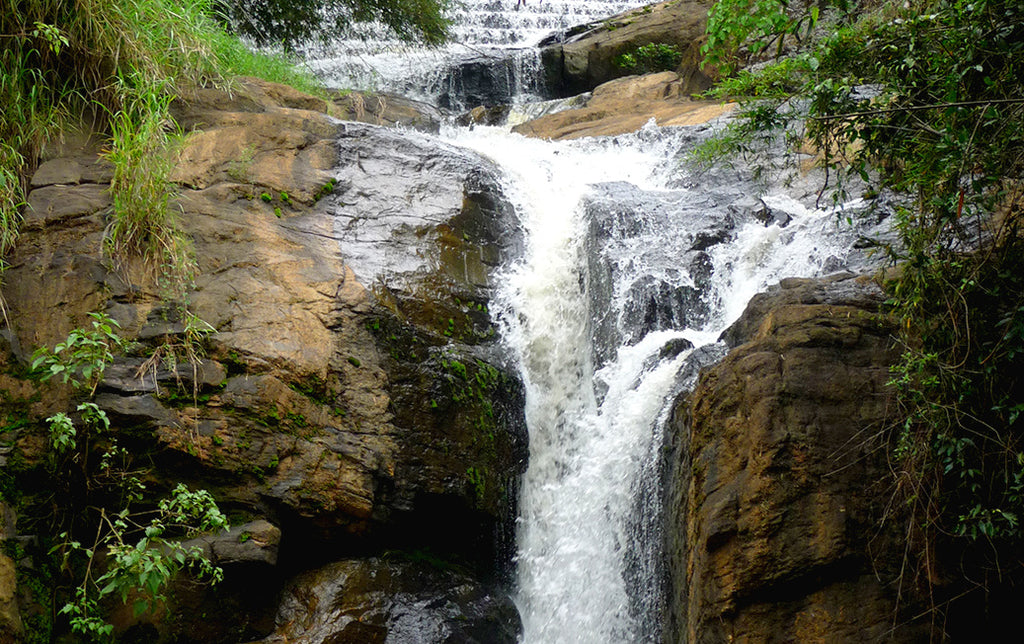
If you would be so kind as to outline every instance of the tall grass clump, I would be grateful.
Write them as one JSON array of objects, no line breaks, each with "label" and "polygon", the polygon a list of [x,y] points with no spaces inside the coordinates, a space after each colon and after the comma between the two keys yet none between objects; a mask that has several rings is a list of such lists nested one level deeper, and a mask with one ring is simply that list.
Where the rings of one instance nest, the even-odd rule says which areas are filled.
[{"label": "tall grass clump", "polygon": [[[26,192],[26,181],[37,165],[45,145],[58,141],[62,132],[79,127],[93,128],[107,136],[104,155],[115,165],[111,189],[114,205],[104,249],[117,265],[140,259],[164,284],[181,286],[190,279],[193,264],[188,243],[169,207],[169,178],[179,137],[168,109],[172,100],[190,87],[226,83],[235,75],[253,75],[311,90],[316,86],[311,76],[297,71],[285,57],[258,54],[225,30],[224,22],[216,18],[211,0],[0,0],[0,201],[0,259],[15,245]],[[93,122],[82,124],[80,115],[91,115]]]}]

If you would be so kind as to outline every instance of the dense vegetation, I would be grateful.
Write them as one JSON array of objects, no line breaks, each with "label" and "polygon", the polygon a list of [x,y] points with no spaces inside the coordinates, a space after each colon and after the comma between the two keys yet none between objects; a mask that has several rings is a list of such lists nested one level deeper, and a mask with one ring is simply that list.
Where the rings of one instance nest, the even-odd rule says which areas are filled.
[{"label": "dense vegetation", "polygon": [[811,140],[838,199],[854,184],[870,196],[884,190],[906,195],[896,218],[901,243],[881,247],[897,269],[887,286],[905,350],[891,378],[902,409],[885,437],[893,468],[894,504],[890,519],[903,522],[910,547],[904,583],[908,589],[915,584],[931,602],[931,623],[939,634],[959,611],[984,619],[1013,619],[1000,597],[1024,579],[1024,246],[1020,229],[1024,197],[1024,8],[1022,0],[915,0],[894,2],[793,4],[774,0],[719,0],[709,20],[708,61],[727,73],[754,60],[769,62],[729,77],[716,92],[742,98],[745,116],[713,148],[731,147],[753,152],[765,131],[786,132],[792,146]]}]

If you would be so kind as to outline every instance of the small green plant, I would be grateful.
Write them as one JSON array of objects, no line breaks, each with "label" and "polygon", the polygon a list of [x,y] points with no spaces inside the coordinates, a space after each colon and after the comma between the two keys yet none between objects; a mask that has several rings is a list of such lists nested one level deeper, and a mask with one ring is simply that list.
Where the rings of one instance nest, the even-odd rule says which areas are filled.
[{"label": "small green plant", "polygon": [[272,196],[268,193],[263,191],[260,195],[260,199],[264,202],[269,204],[272,200]]},{"label": "small green plant", "polygon": [[614,63],[623,70],[636,74],[645,74],[663,71],[670,71],[679,67],[684,54],[674,45],[662,43],[651,43],[637,47],[632,51],[619,55],[614,59]]},{"label": "small green plant", "polygon": [[288,205],[292,205],[291,199],[289,195],[286,191],[281,191],[279,194],[280,199],[284,204]]},{"label": "small green plant", "polygon": [[250,175],[255,153],[255,148],[251,143],[242,149],[237,159],[229,163],[227,169],[227,174],[233,179],[241,183],[247,183],[250,179]]},{"label": "small green plant", "polygon": [[361,367],[361,361],[357,358],[353,356],[348,356],[347,360],[351,365],[357,368]]},{"label": "small green plant", "polygon": [[108,364],[113,360],[113,350],[124,348],[124,343],[116,331],[119,327],[118,323],[103,313],[89,313],[92,320],[92,328],[88,330],[76,329],[69,334],[66,340],[56,345],[53,349],[39,348],[34,352],[31,368],[40,374],[42,381],[56,378],[77,388],[87,388],[90,395],[94,393]]},{"label": "small green plant", "polygon": [[482,503],[485,497],[486,487],[486,482],[485,477],[481,470],[475,467],[469,467],[466,471],[467,479],[478,503]]},{"label": "small green plant", "polygon": [[[201,548],[185,548],[180,542],[206,530],[226,529],[228,524],[210,494],[203,490],[191,491],[180,484],[153,509],[136,511],[132,507],[143,501],[146,487],[137,472],[131,469],[131,454],[119,444],[106,413],[91,400],[77,405],[74,414],[60,412],[47,418],[51,451],[51,475],[55,477],[56,498],[65,498],[67,505],[58,508],[56,524],[66,526],[49,553],[60,555],[61,571],[76,578],[74,596],[58,612],[68,617],[72,631],[98,641],[111,641],[114,627],[104,619],[102,609],[108,597],[133,602],[136,614],[154,609],[164,598],[161,593],[176,572],[188,567],[200,578],[216,583],[223,573],[208,561]],[[52,350],[36,350],[33,366],[45,380],[56,377],[91,397],[108,364],[114,359],[113,351],[125,344],[115,330],[119,327],[103,313],[92,313],[92,330],[76,329]],[[84,532],[93,540],[87,545],[75,535]],[[112,500],[120,504],[115,510],[108,506]]]},{"label": "small green plant", "polygon": [[[179,484],[152,512],[132,513],[127,507],[113,515],[101,510],[99,528],[93,544],[84,545],[65,532],[60,535],[61,542],[50,552],[60,553],[65,568],[72,568],[72,558],[82,557],[87,563],[85,576],[76,589],[74,600],[64,605],[59,612],[68,616],[73,632],[102,641],[112,639],[113,626],[103,618],[100,608],[107,597],[117,598],[125,604],[132,600],[135,615],[155,610],[165,599],[162,592],[177,572],[185,567],[192,570],[199,579],[216,583],[223,578],[223,571],[209,562],[200,546],[186,547],[180,542],[202,532],[228,529],[228,522],[206,490],[191,491]],[[99,553],[104,553],[106,561],[102,574],[98,574],[100,566],[93,566]]]}]

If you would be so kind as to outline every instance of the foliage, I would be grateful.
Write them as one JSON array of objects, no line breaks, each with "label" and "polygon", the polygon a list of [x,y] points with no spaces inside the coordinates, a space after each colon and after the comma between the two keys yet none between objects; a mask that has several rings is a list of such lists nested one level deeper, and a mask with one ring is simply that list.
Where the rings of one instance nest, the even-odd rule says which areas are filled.
[{"label": "foliage", "polygon": [[289,49],[311,40],[328,41],[339,36],[351,34],[356,23],[372,23],[377,27],[384,26],[400,39],[419,42],[429,45],[439,45],[447,39],[450,22],[445,14],[452,4],[447,0],[328,0],[324,1],[300,0],[219,0],[218,9],[233,28],[261,45],[283,45]]},{"label": "foliage", "polygon": [[167,286],[178,291],[189,282],[193,268],[190,247],[168,205],[170,186],[167,179],[174,164],[177,135],[168,109],[172,99],[194,86],[228,82],[236,74],[256,75],[310,89],[315,83],[309,75],[295,71],[288,58],[254,53],[213,18],[212,0],[27,0],[20,2],[4,0],[0,15],[0,109],[0,259],[15,245],[28,177],[34,170],[45,144],[90,120],[110,137],[105,154],[114,165],[112,188],[114,211],[104,248],[120,263],[141,256]]},{"label": "foliage", "polygon": [[634,48],[633,51],[622,54],[614,59],[614,63],[619,67],[629,72],[637,74],[645,74],[676,69],[682,61],[683,53],[674,45],[662,43],[651,43]]},{"label": "foliage", "polygon": [[[216,583],[223,578],[223,571],[209,562],[200,546],[185,547],[181,541],[205,531],[226,530],[229,523],[206,490],[190,491],[181,483],[152,512],[132,514],[127,507],[112,516],[101,510],[99,528],[94,542],[87,546],[72,539],[68,533],[61,533],[62,542],[53,550],[62,552],[65,566],[69,565],[69,558],[81,556],[86,561],[84,578],[75,591],[75,599],[64,605],[60,612],[68,616],[73,631],[99,641],[112,639],[113,625],[103,620],[100,606],[106,597],[115,597],[125,604],[132,600],[135,615],[156,611],[166,599],[161,593],[177,572],[188,566],[200,578]],[[96,554],[102,550],[106,553],[105,569],[100,575],[93,568]]]},{"label": "foliage", "polygon": [[[87,401],[77,405],[74,414],[59,412],[48,418],[53,484],[54,525],[63,528],[50,552],[61,554],[60,570],[76,579],[74,597],[58,611],[68,617],[72,631],[95,641],[111,641],[114,627],[105,621],[102,610],[109,597],[134,604],[136,615],[156,610],[165,599],[163,592],[175,573],[187,567],[201,579],[217,582],[223,577],[220,569],[212,565],[200,547],[186,547],[180,542],[204,531],[226,529],[228,522],[206,490],[191,491],[180,484],[152,509],[135,510],[147,491],[140,472],[131,469],[132,455],[120,445],[107,415],[95,402]],[[91,396],[116,350],[125,344],[116,332],[117,324],[104,314],[92,313],[92,330],[76,329],[52,350],[37,349],[33,366],[44,380],[56,377]],[[92,541],[84,546],[79,533],[90,534]]]},{"label": "foliage", "polygon": [[92,320],[92,329],[75,329],[68,336],[66,340],[56,345],[52,350],[41,346],[33,355],[32,370],[39,372],[42,380],[48,380],[54,377],[77,388],[87,388],[91,396],[102,377],[105,369],[113,359],[113,350],[124,347],[124,342],[117,333],[118,323],[103,313],[89,313]]},{"label": "foliage", "polygon": [[781,0],[720,0],[709,9],[707,29],[707,39],[701,50],[705,57],[705,63],[717,66],[724,75],[730,74],[741,60],[741,48],[746,48],[746,56],[754,56],[775,46],[779,56],[782,52],[788,36],[800,40],[801,30],[808,36],[819,19],[819,7],[810,6],[805,13],[790,9],[788,2]]},{"label": "foliage", "polygon": [[[947,590],[952,594],[997,583],[1014,583],[1011,571],[1024,560],[1024,325],[1024,252],[1019,228],[1024,204],[1024,3],[1013,0],[883,2],[848,25],[845,10],[830,13],[832,24],[816,38],[798,44],[793,57],[757,73],[743,73],[725,84],[721,94],[773,97],[768,101],[747,102],[746,116],[757,115],[763,125],[792,129],[795,120],[806,118],[803,135],[813,143],[838,198],[852,178],[911,196],[895,218],[901,245],[884,249],[900,272],[890,285],[892,311],[900,323],[904,352],[891,380],[903,412],[893,437],[896,487],[909,512],[908,533],[924,578],[931,582],[959,572],[962,584]],[[773,20],[725,25],[719,20],[709,25],[722,49],[711,60],[726,60],[745,42],[751,52],[787,37],[801,21],[776,2]],[[935,552],[946,552],[960,567],[941,570]],[[731,129],[733,135],[754,129],[750,120]],[[715,12],[736,11],[737,2],[718,4]],[[749,146],[734,136],[735,147]],[[790,71],[780,83],[781,69]]]}]

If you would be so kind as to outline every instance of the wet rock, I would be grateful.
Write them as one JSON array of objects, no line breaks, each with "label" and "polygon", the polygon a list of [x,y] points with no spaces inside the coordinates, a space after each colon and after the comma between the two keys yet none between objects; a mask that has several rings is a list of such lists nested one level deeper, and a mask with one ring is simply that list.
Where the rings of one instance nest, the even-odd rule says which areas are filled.
[{"label": "wet rock", "polygon": [[878,313],[886,297],[876,282],[865,276],[860,276],[848,273],[839,273],[820,279],[787,278],[765,292],[755,295],[748,304],[743,315],[721,335],[720,340],[733,348],[753,338],[763,322],[770,320],[769,315],[774,309],[789,305],[839,305],[854,306],[867,313]]},{"label": "wet rock", "polygon": [[658,356],[659,360],[663,360],[667,358],[672,358],[677,356],[682,352],[693,348],[693,343],[685,339],[674,339],[666,343],[660,350]]},{"label": "wet rock", "polygon": [[437,134],[445,117],[445,113],[433,105],[421,101],[417,101],[394,94],[362,92],[347,92],[332,99],[333,115],[344,120],[358,121],[383,126],[399,126]]},{"label": "wet rock", "polygon": [[233,527],[229,530],[191,540],[182,545],[187,549],[197,546],[204,551],[213,564],[221,566],[231,566],[256,564],[258,565],[273,566],[277,564],[281,535],[280,529],[264,519],[261,519]]},{"label": "wet rock", "polygon": [[408,644],[423,642],[512,644],[517,641],[521,627],[517,611],[506,594],[482,585],[456,569],[426,561],[396,558],[340,561],[299,576],[286,586],[277,619],[278,629],[263,642],[310,642]]},{"label": "wet rock", "polygon": [[683,53],[683,60],[679,69],[682,93],[686,95],[702,91],[710,87],[713,77],[702,72],[699,65],[703,58],[699,52],[706,26],[707,14],[710,3],[705,0],[673,0],[643,7],[546,39],[542,57],[549,84],[557,87],[562,97],[592,90],[601,84],[630,73],[617,65],[614,61],[621,55],[633,52],[637,47],[654,43],[673,46]]},{"label": "wet rock", "polygon": [[458,111],[477,106],[493,107],[511,103],[521,89],[519,80],[523,78],[523,72],[520,68],[520,57],[515,50],[496,50],[494,55],[479,55],[457,63],[444,73],[437,100],[439,106],[445,109]]},{"label": "wet rock", "polygon": [[456,120],[456,124],[464,126],[480,125],[493,126],[502,125],[507,119],[511,109],[510,105],[499,105],[492,107],[486,107],[480,105],[462,114]]},{"label": "wet rock", "polygon": [[788,281],[749,307],[735,328],[736,347],[720,363],[704,371],[693,393],[677,401],[671,428],[679,451],[674,459],[668,513],[673,607],[670,639],[690,642],[816,640],[866,641],[870,640],[921,641],[924,632],[906,619],[917,611],[911,592],[900,594],[898,581],[905,542],[895,531],[879,526],[888,502],[883,482],[889,479],[885,455],[871,440],[884,424],[892,402],[888,368],[896,357],[890,321],[877,313],[877,299],[863,283],[849,276],[841,279]]},{"label": "wet rock", "polygon": [[598,86],[584,106],[541,116],[514,127],[513,131],[531,137],[556,140],[574,139],[583,137],[610,136],[637,131],[652,120],[660,126],[678,126],[702,124],[731,111],[733,104],[710,101],[691,100],[678,74],[672,71],[642,76],[630,76],[610,81]]},{"label": "wet rock", "polygon": [[[710,259],[705,251],[714,239],[724,241],[732,236],[732,219],[710,191],[697,201],[686,191],[664,191],[654,194],[622,182],[599,185],[585,204],[589,221],[587,243],[587,287],[595,339],[595,363],[600,366],[611,357],[618,346],[639,340],[651,331],[700,327],[710,310],[705,298],[711,277]],[[637,264],[652,266],[672,266],[676,268],[636,279],[617,293],[613,285],[624,282],[621,276],[634,273]],[[658,238],[658,244],[650,243],[651,238]]]}]

